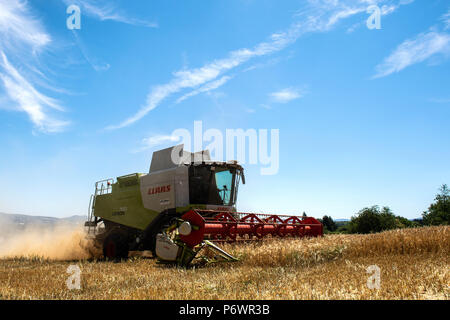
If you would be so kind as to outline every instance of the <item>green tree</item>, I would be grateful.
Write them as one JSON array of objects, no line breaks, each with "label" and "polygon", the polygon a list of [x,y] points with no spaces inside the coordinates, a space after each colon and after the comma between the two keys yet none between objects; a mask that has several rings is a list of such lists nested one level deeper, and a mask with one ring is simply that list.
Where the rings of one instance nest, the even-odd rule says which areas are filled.
[{"label": "green tree", "polygon": [[329,231],[332,232],[337,230],[337,226],[335,222],[334,222],[332,218],[326,215],[324,217],[323,215],[322,222],[323,226]]},{"label": "green tree", "polygon": [[396,216],[396,228],[414,227],[419,226],[419,223],[415,222],[416,221],[411,221],[405,218],[400,216]]},{"label": "green tree", "polygon": [[371,206],[373,207],[363,209],[358,212],[357,216],[352,217],[347,229],[351,233],[367,233],[380,232],[386,230],[393,229],[397,227],[396,218],[395,216],[389,208],[390,207],[384,207],[380,210],[379,206]]},{"label": "green tree", "polygon": [[389,207],[383,207],[380,213],[380,220],[381,230],[387,230],[394,229],[398,227],[397,222],[397,218],[390,209]]},{"label": "green tree", "polygon": [[448,225],[450,220],[450,191],[447,185],[443,184],[439,190],[441,192],[437,194],[435,198],[435,202],[430,205],[427,211],[424,212],[422,216],[423,218],[423,223],[426,225]]},{"label": "green tree", "polygon": [[349,229],[350,229],[350,222],[348,221],[341,221],[343,222],[338,222],[336,223],[338,228],[336,229],[337,233],[351,233]]}]

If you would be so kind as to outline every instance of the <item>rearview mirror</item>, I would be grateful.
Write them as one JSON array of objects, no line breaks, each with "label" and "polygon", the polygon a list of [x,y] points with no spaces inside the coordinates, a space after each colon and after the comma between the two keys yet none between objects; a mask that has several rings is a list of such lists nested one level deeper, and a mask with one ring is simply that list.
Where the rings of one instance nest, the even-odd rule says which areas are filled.
[{"label": "rearview mirror", "polygon": [[245,184],[245,176],[243,171],[244,170],[240,171],[241,179],[242,179],[242,183]]}]

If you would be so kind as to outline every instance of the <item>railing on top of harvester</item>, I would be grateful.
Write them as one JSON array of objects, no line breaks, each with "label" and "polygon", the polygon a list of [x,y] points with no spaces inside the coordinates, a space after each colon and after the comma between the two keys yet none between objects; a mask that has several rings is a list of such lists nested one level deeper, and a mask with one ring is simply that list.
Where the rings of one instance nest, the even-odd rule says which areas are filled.
[{"label": "railing on top of harvester", "polygon": [[112,184],[114,183],[114,179],[110,178],[111,179],[106,179],[95,182],[95,189],[94,194],[92,194],[90,198],[87,217],[87,221],[85,223],[85,227],[87,227],[87,234],[90,236],[94,236],[97,232],[97,218],[94,213],[95,207],[96,197],[100,195],[109,194],[112,192]]}]

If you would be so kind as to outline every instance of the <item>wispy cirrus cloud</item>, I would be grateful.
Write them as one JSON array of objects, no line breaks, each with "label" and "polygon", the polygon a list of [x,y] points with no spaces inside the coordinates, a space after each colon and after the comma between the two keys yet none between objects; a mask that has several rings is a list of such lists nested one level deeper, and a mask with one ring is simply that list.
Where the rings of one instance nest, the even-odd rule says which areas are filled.
[{"label": "wispy cirrus cloud", "polygon": [[404,41],[387,57],[378,65],[376,67],[376,72],[373,78],[381,78],[398,72],[412,65],[426,61],[438,56],[445,58],[450,57],[450,33],[446,32],[450,25],[450,10],[441,16],[440,20],[444,25],[434,25],[428,30],[417,35],[413,38]]},{"label": "wispy cirrus cloud", "polygon": [[276,103],[287,103],[294,100],[298,99],[304,96],[305,93],[304,90],[299,89],[290,87],[292,88],[286,88],[276,92],[270,93],[269,95],[272,101]]},{"label": "wispy cirrus cloud", "polygon": [[402,6],[410,4],[414,2],[414,0],[308,0],[308,3],[311,5],[309,10],[301,10],[297,15],[302,18],[306,17],[312,21],[315,25],[314,31],[325,32],[331,30],[338,25],[341,21],[357,15],[363,15],[361,21],[351,26],[348,30],[353,31],[358,27],[366,23],[368,10],[372,6],[376,6],[380,8],[380,12],[382,16],[388,15],[394,12]]},{"label": "wispy cirrus cloud", "polygon": [[380,64],[376,68],[376,73],[374,78],[381,78],[400,71],[407,67],[424,61],[435,55],[442,54],[446,56],[450,55],[450,35],[446,33],[430,30],[432,31],[425,32],[418,35],[412,39],[406,40],[402,43]]},{"label": "wispy cirrus cloud", "polygon": [[449,8],[448,12],[443,15],[442,14],[441,20],[443,21],[444,25],[444,29],[446,30],[450,29],[450,10]]},{"label": "wispy cirrus cloud", "polygon": [[212,81],[199,88],[188,93],[176,100],[176,103],[179,103],[193,96],[203,93],[209,92],[216,89],[220,87],[230,80],[233,76],[224,76],[218,79],[219,80]]},{"label": "wispy cirrus cloud", "polygon": [[[365,2],[368,6],[364,11],[367,13],[372,13],[374,12],[368,10],[369,7],[373,5],[380,5],[380,13],[382,17],[385,16],[389,15],[393,13],[399,9],[402,5],[406,5],[410,4],[415,1],[413,0],[402,0],[404,1],[392,2],[392,1],[385,4],[383,4],[383,1],[369,1]],[[362,20],[352,25],[347,29],[347,33],[351,33],[355,31],[357,29],[363,26],[366,26],[366,22],[367,20],[362,19]],[[362,14],[362,11],[357,12]]]},{"label": "wispy cirrus cloud", "polygon": [[132,151],[134,153],[136,153],[144,151],[156,146],[161,145],[166,143],[170,143],[172,144],[179,141],[181,137],[174,135],[153,135],[146,138],[142,139],[141,143],[141,147]]},{"label": "wispy cirrus cloud", "polygon": [[297,33],[301,31],[300,26],[294,26],[286,32],[282,33],[273,34],[268,42],[263,42],[259,44],[252,49],[240,49],[229,53],[228,57],[210,62],[199,68],[193,69],[181,70],[174,73],[174,77],[169,83],[153,87],[147,97],[146,104],[135,114],[121,123],[117,125],[107,127],[107,129],[119,129],[130,125],[144,117],[149,112],[155,108],[165,99],[171,95],[187,88],[194,88],[202,85],[214,80],[223,73],[239,66],[253,57],[262,56],[278,51],[285,47],[297,38]]},{"label": "wispy cirrus cloud", "polygon": [[[35,18],[30,9],[27,2],[23,1],[16,1],[0,0],[0,77],[4,95],[2,99],[7,101],[12,107],[11,109],[27,113],[34,126],[41,132],[55,132],[60,131],[70,123],[56,119],[50,115],[50,109],[63,111],[63,108],[58,101],[46,95],[37,89],[37,87],[28,76],[27,70],[33,72],[40,74],[41,78],[45,78],[40,70],[35,66],[38,58],[38,54],[48,46],[51,42],[51,36],[47,33],[39,20]],[[19,70],[8,58],[8,56],[16,57],[16,63],[22,66]],[[20,54],[24,51],[30,51],[34,54],[32,56]]]},{"label": "wispy cirrus cloud", "polygon": [[64,0],[65,5],[69,5],[74,4],[79,6],[82,12],[93,18],[103,21],[107,21],[108,20],[132,25],[156,28],[158,27],[158,23],[144,20],[133,17],[126,14],[111,1],[91,0]]},{"label": "wispy cirrus cloud", "polygon": [[45,31],[39,20],[35,19],[29,9],[26,1],[16,1],[0,0],[0,45],[3,50],[7,50],[20,49],[25,45],[32,48],[33,52],[35,52],[51,42],[51,37]]},{"label": "wispy cirrus cloud", "polygon": [[105,71],[107,71],[110,67],[110,65],[99,60],[90,54],[90,53],[88,49],[85,45],[81,38],[78,34],[76,30],[72,30],[72,33],[74,37],[76,43],[79,48],[81,53],[84,58],[93,69],[98,72]]},{"label": "wispy cirrus cloud", "polygon": [[1,61],[0,65],[5,72],[0,74],[0,77],[10,99],[14,101],[17,105],[18,109],[27,113],[30,119],[39,130],[43,132],[59,132],[70,122],[57,120],[53,118],[47,113],[46,108],[51,108],[62,112],[63,110],[58,101],[41,93],[16,70],[9,62],[5,54],[1,51]]},{"label": "wispy cirrus cloud", "polygon": [[[82,16],[85,14],[88,16],[101,21],[113,21],[138,26],[157,28],[158,24],[154,22],[139,19],[128,15],[122,12],[122,10],[111,1],[97,0],[62,0],[67,6],[72,5],[79,5]],[[101,61],[91,54],[76,30],[72,30],[75,41],[81,52],[84,58],[91,66],[95,71],[100,72],[106,71],[110,68],[109,64]]]},{"label": "wispy cirrus cloud", "polygon": [[186,94],[179,98],[178,103],[209,88],[214,89],[215,84],[223,84],[224,74],[255,58],[269,55],[282,50],[297,41],[299,37],[306,33],[328,31],[335,27],[340,21],[365,11],[369,5],[382,3],[386,4],[401,3],[405,1],[381,0],[309,0],[306,6],[294,15],[294,21],[285,31],[274,33],[265,41],[258,43],[251,49],[243,48],[229,52],[225,57],[205,64],[201,67],[192,69],[184,69],[173,73],[173,79],[167,83],[156,85],[152,87],[143,106],[133,115],[116,125],[110,125],[105,129],[112,130],[126,127],[141,119],[172,95],[186,89],[195,89],[190,93]]}]

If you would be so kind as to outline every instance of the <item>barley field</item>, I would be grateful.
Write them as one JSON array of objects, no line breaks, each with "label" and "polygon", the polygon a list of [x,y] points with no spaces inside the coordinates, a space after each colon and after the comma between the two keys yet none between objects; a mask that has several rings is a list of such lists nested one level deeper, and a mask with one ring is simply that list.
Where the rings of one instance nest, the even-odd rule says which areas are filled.
[{"label": "barley field", "polygon": [[[33,255],[31,250],[24,250],[28,254],[11,256],[5,255],[0,260],[0,299],[218,299],[441,299],[448,300],[450,296],[450,226],[395,230],[371,235],[327,235],[321,238],[291,240],[287,239],[268,240],[261,242],[223,245],[225,249],[239,258],[240,262],[215,264],[187,269],[157,265],[155,260],[136,255],[125,261],[117,263],[88,258],[77,249],[66,250],[62,253],[43,254],[43,243],[39,247],[41,255]],[[69,265],[77,265],[81,271],[81,289],[68,290],[66,283],[69,276],[67,269]],[[379,287],[374,286],[374,268],[379,268]],[[52,238],[54,248],[64,246]]]}]

